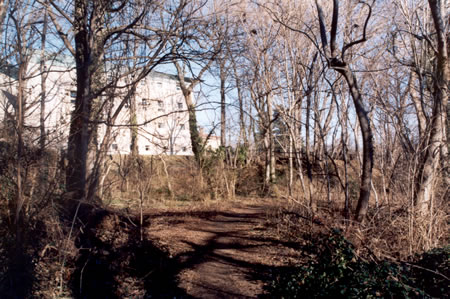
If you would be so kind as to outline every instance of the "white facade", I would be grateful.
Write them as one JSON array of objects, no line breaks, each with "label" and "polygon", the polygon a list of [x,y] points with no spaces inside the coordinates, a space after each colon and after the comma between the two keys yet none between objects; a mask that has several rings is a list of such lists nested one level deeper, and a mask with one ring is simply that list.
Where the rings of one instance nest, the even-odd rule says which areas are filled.
[{"label": "white facade", "polygon": [[[175,76],[154,72],[148,76],[138,84],[135,100],[136,102],[136,122],[138,125],[138,149],[140,154],[145,155],[156,155],[160,154],[181,155],[192,155],[187,109],[183,95],[179,86],[179,82]],[[130,154],[131,130],[129,126],[122,126],[130,123],[130,110],[127,104],[122,110],[115,125],[120,126],[112,128],[115,141],[110,145],[110,153]],[[102,125],[100,128],[100,138],[106,128]],[[121,99],[115,100],[115,105],[119,105]]]},{"label": "white facade", "polygon": [[205,148],[213,151],[217,150],[220,147],[221,143],[220,138],[221,137],[210,134],[205,133],[203,129],[200,129],[199,134],[203,141],[206,140]]},{"label": "white facade", "polygon": [[[69,92],[75,88],[74,83],[75,74],[70,70],[71,66],[61,61],[54,60],[46,64],[47,77],[46,82],[45,113],[44,112],[47,147],[60,149],[66,147],[69,133],[70,123],[70,115],[73,108],[72,99]],[[39,140],[40,132],[41,102],[41,80],[39,64],[34,63],[30,63],[27,72],[23,107],[24,113],[24,139],[28,144],[37,145]],[[4,68],[0,70],[0,120],[4,123],[8,119],[8,115],[14,116],[15,112],[17,89],[18,82],[16,72],[12,67],[6,70]]]},{"label": "white facade", "polygon": [[[156,155],[160,154],[181,155],[192,155],[187,110],[183,95],[178,84],[179,82],[175,76],[157,72],[153,72],[138,84],[135,97],[136,105],[136,118],[138,137],[138,150],[140,155]],[[46,63],[47,76],[46,83],[45,110],[45,129],[47,133],[47,148],[62,149],[66,148],[69,134],[71,113],[74,107],[76,93],[75,78],[75,71],[72,64],[54,59]],[[38,63],[30,63],[27,78],[24,115],[25,141],[37,146],[40,134],[41,100],[41,77]],[[116,121],[112,126],[112,132],[113,140],[108,150],[108,154],[129,154],[131,140],[130,117],[129,105],[127,103],[122,109]],[[13,69],[2,68],[0,72],[0,121],[4,122],[9,114],[14,115],[17,84]],[[100,124],[98,131],[99,144],[102,142],[106,128],[106,124]],[[122,100],[119,96],[114,102],[112,109],[116,108]]]}]

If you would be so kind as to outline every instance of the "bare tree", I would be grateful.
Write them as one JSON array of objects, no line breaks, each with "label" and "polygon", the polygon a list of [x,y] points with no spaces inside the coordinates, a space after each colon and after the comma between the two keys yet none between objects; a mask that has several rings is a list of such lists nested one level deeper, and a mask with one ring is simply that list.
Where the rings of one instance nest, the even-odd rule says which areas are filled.
[{"label": "bare tree", "polygon": [[31,78],[36,75],[36,71],[29,68],[30,62],[33,57],[34,53],[33,47],[35,47],[38,39],[35,26],[40,20],[37,7],[27,2],[23,3],[16,2],[11,4],[8,8],[7,14],[9,19],[8,30],[6,37],[7,43],[4,54],[6,59],[4,67],[14,69],[14,74],[10,72],[9,83],[13,86],[14,94],[10,94],[10,99],[13,103],[14,110],[14,127],[16,150],[16,200],[12,201],[14,221],[18,230],[16,236],[20,239],[23,235],[21,231],[25,220],[25,213],[23,208],[26,201],[26,197],[24,193],[24,189],[27,184],[28,177],[24,160],[26,146],[30,146],[32,134],[27,133],[29,125],[25,124],[25,119],[35,103],[31,95],[31,91],[28,84]]},{"label": "bare tree", "polygon": [[[193,93],[197,85],[201,82],[204,75],[211,67],[219,54],[223,49],[224,35],[220,28],[222,27],[220,19],[216,17],[216,12],[212,12],[212,15],[206,16],[202,16],[201,10],[194,6],[191,12],[195,21],[188,27],[184,27],[185,32],[183,36],[174,36],[171,41],[173,48],[173,55],[181,59],[175,59],[173,63],[176,69],[182,92],[184,96],[187,107],[189,119],[189,126],[191,141],[191,145],[197,164],[201,167],[203,151],[203,142],[199,132],[196,113],[197,105],[194,101]],[[183,38],[190,37],[191,43],[182,44]],[[186,76],[192,77],[188,81]]]},{"label": "bare tree", "polygon": [[[186,2],[182,1],[173,8],[170,3],[166,6],[147,1],[138,1],[131,3],[124,1],[119,3],[107,1],[75,0],[68,6],[72,11],[65,11],[60,4],[55,1],[50,1],[51,7],[49,15],[61,38],[68,50],[74,57],[76,68],[76,94],[75,109],[72,116],[68,147],[67,190],[73,192],[75,198],[92,198],[95,193],[98,177],[101,171],[98,167],[103,163],[101,157],[95,158],[95,154],[105,154],[101,150],[97,152],[97,136],[96,132],[99,117],[104,109],[106,102],[101,100],[106,97],[112,100],[107,94],[111,94],[120,79],[129,76],[133,73],[138,73],[130,85],[135,85],[158,65],[168,58],[171,51],[167,50],[169,35],[174,34],[178,30],[174,24],[183,25],[182,10],[186,7]],[[114,51],[124,45],[124,36],[140,38],[139,47],[148,52],[139,62],[141,68],[132,72],[124,72],[120,66],[134,60],[133,51]],[[132,87],[121,102],[110,115],[112,119],[106,120],[106,124],[111,124],[134,91]],[[167,20],[160,20],[160,27],[154,27],[151,18],[153,10],[159,12],[162,18],[167,17]],[[63,33],[63,26],[70,26],[73,33],[73,44],[69,36]],[[112,67],[117,69],[119,75],[107,77],[108,70]],[[110,137],[106,135],[100,148],[106,148]],[[126,57],[118,57],[113,53],[126,53]],[[116,64],[112,63],[116,59],[122,63]],[[61,19],[65,22],[62,26]]]},{"label": "bare tree", "polygon": [[[330,67],[340,73],[345,79],[348,85],[355,107],[361,130],[363,142],[363,158],[360,194],[356,210],[355,219],[360,222],[365,218],[368,208],[370,196],[372,180],[373,158],[373,153],[374,149],[373,142],[373,136],[370,121],[356,77],[346,60],[345,53],[353,47],[359,44],[364,43],[367,39],[367,26],[372,13],[372,5],[362,1],[360,3],[368,8],[368,13],[362,29],[362,36],[358,39],[352,41],[343,45],[339,54],[337,51],[337,36],[339,20],[339,0],[333,0],[333,6],[332,19],[330,33],[330,43],[328,47],[328,41],[325,23],[322,9],[316,0],[320,29],[320,33],[322,41],[322,46],[323,52],[328,62]],[[329,52],[326,50],[329,47]]]},{"label": "bare tree", "polygon": [[[417,3],[404,0],[399,0],[394,3],[400,14],[399,20],[395,24],[396,30],[392,35],[392,45],[390,51],[397,64],[403,67],[410,73],[406,92],[412,103],[417,121],[418,139],[413,138],[405,126],[399,126],[402,130],[402,139],[406,149],[413,157],[412,161],[417,161],[415,168],[415,184],[412,196],[419,215],[429,215],[432,209],[436,188],[440,179],[445,183],[446,177],[445,173],[448,166],[447,126],[448,92],[448,32],[444,18],[445,4],[440,1],[421,1]],[[402,118],[398,118],[399,125],[403,122]]]},{"label": "bare tree", "polygon": [[[29,119],[30,113],[36,103],[34,96],[30,87],[30,80],[40,72],[30,66],[39,40],[36,25],[42,20],[37,6],[30,1],[17,1],[7,3],[0,1],[0,17],[2,44],[2,57],[0,66],[3,74],[2,81],[4,89],[9,89],[11,94],[2,89],[2,96],[6,96],[12,107],[11,113],[5,110],[3,115],[13,126],[13,132],[7,132],[7,141],[11,146],[12,152],[9,154],[13,163],[10,168],[11,178],[15,184],[12,192],[13,196],[8,202],[9,213],[10,217],[9,222],[11,230],[11,235],[15,237],[15,242],[12,247],[11,256],[12,265],[8,279],[13,297],[24,297],[19,274],[26,268],[27,263],[24,259],[25,251],[27,244],[27,228],[29,216],[27,212],[32,196],[32,189],[34,173],[31,168],[32,161],[37,159],[37,155],[33,158],[32,143],[34,138],[33,121]],[[4,27],[8,29],[3,32]]]},{"label": "bare tree", "polygon": [[267,12],[260,8],[259,10],[254,12],[253,20],[241,20],[246,22],[245,27],[245,40],[247,51],[245,55],[246,60],[245,67],[246,69],[245,74],[252,104],[256,112],[256,120],[258,125],[254,139],[255,139],[256,147],[262,149],[264,154],[264,185],[266,189],[275,182],[276,174],[275,141],[273,130],[275,118],[274,113],[274,98],[279,87],[277,80],[277,76],[279,64],[279,54],[277,51],[277,39],[280,32],[280,25],[272,22],[267,22]]},{"label": "bare tree", "polygon": [[0,40],[1,40],[3,36],[3,27],[4,29],[3,25],[7,14],[8,4],[8,0],[0,0],[0,26],[1,24],[0,31]]},{"label": "bare tree", "polygon": [[435,30],[436,44],[433,48],[434,55],[436,59],[436,63],[433,75],[432,99],[433,101],[431,117],[429,128],[429,134],[428,141],[425,145],[424,150],[423,162],[419,171],[418,184],[416,199],[416,205],[421,214],[427,214],[432,205],[434,194],[435,183],[438,178],[441,159],[445,159],[447,154],[446,137],[446,129],[448,98],[449,71],[448,52],[447,42],[448,36],[444,20],[444,14],[445,4],[438,0],[428,0],[429,5]]}]

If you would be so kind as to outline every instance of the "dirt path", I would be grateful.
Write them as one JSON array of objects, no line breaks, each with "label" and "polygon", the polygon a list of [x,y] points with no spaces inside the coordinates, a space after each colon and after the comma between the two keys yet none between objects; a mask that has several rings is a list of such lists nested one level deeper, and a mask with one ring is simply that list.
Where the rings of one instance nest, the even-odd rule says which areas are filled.
[{"label": "dirt path", "polygon": [[68,277],[71,294],[78,298],[254,298],[264,294],[263,283],[268,281],[271,272],[297,262],[299,258],[298,244],[280,241],[276,225],[269,224],[268,215],[276,211],[280,202],[268,200],[242,200],[206,204],[202,203],[183,207],[170,207],[153,208],[144,213],[143,231],[139,223],[139,215],[122,211],[101,209],[94,213],[90,212],[89,224],[76,239],[75,245],[79,253],[74,261],[68,263]]},{"label": "dirt path", "polygon": [[263,281],[273,269],[286,266],[298,258],[295,245],[278,241],[273,228],[267,226],[267,212],[274,208],[270,203],[240,203],[236,202],[222,211],[214,211],[202,210],[186,214],[181,213],[168,212],[153,216],[146,235],[154,242],[169,250],[171,257],[176,260],[178,271],[177,270],[178,287],[183,290],[188,297],[201,298],[255,298],[263,293]]}]

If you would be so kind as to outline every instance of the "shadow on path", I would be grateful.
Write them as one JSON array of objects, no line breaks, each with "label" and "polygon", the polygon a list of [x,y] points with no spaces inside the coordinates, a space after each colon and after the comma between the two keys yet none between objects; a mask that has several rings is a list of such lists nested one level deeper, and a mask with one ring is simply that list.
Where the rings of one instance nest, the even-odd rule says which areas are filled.
[{"label": "shadow on path", "polygon": [[[296,248],[295,244],[283,242],[262,236],[261,232],[257,230],[265,220],[265,213],[263,209],[251,207],[245,207],[226,212],[209,211],[189,213],[160,213],[146,215],[145,225],[150,226],[149,221],[159,221],[168,225],[160,228],[159,235],[182,229],[181,237],[177,238],[170,237],[166,240],[167,248],[158,243],[156,238],[150,234],[151,239],[140,240],[140,227],[133,225],[137,220],[105,210],[97,212],[90,219],[89,224],[77,240],[77,246],[81,253],[74,265],[75,269],[71,279],[71,288],[77,298],[121,298],[126,297],[141,298],[255,298],[262,294],[263,283],[268,279],[271,272],[281,266],[274,265],[273,260],[288,255],[289,249]],[[184,245],[184,249],[173,256],[170,255],[170,247],[176,243]]]},{"label": "shadow on path", "polygon": [[70,282],[73,294],[78,298],[122,298],[126,297],[137,298],[191,298],[184,291],[177,286],[177,264],[175,260],[171,259],[167,252],[157,247],[151,242],[147,240],[140,241],[140,228],[132,224],[138,220],[107,211],[101,211],[90,217],[89,226],[84,228],[76,243],[81,253],[75,264],[75,269]]}]

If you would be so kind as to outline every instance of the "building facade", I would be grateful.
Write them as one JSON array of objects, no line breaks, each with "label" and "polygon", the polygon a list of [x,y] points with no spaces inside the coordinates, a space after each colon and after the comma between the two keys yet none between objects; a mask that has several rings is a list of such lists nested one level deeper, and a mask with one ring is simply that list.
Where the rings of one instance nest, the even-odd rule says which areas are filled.
[{"label": "building facade", "polygon": [[[131,121],[130,103],[126,103],[121,110],[115,122],[106,124],[107,115],[119,106],[123,99],[117,92],[113,99],[109,98],[108,103],[100,117],[98,129],[98,145],[102,142],[107,126],[111,127],[112,140],[108,150],[108,154],[129,154],[131,150],[131,140],[132,132],[137,133],[137,148],[140,155],[157,155],[161,154],[176,155],[192,155],[187,108],[178,80],[176,76],[158,72],[153,72],[138,83],[133,98],[136,109],[134,122]],[[37,60],[30,61],[25,82],[24,111],[24,140],[28,143],[37,146],[41,135],[41,123],[45,124],[46,147],[61,150],[66,148],[69,134],[71,114],[74,108],[76,95],[75,74],[73,63],[59,57],[46,60],[44,73],[45,79],[45,95],[42,91],[42,67]],[[0,119],[6,131],[8,122],[13,121],[17,105],[17,90],[18,80],[16,70],[12,67],[2,67],[0,71]],[[116,86],[126,86],[123,80],[119,80]]]}]

